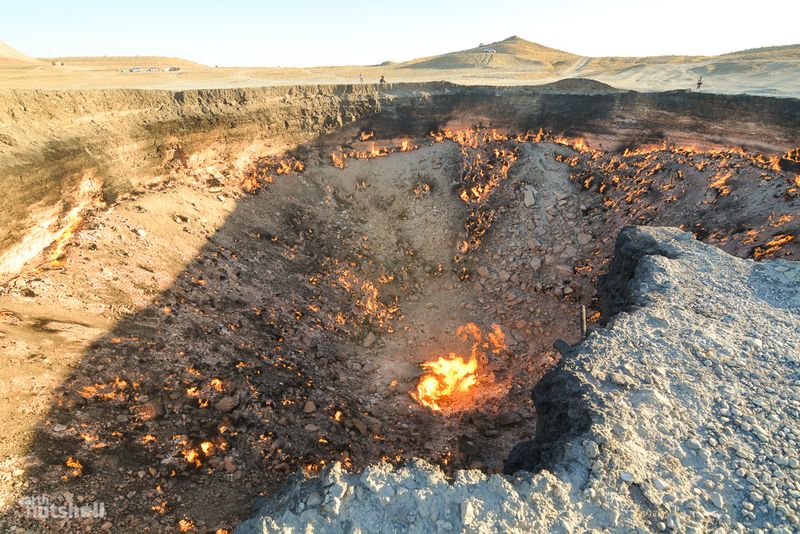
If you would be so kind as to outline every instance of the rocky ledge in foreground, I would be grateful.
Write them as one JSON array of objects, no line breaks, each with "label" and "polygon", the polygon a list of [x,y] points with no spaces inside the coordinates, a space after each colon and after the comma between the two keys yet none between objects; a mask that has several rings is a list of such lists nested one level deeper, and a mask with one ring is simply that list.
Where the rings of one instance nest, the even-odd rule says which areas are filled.
[{"label": "rocky ledge in foreground", "polygon": [[237,527],[237,534],[276,532],[528,532],[533,531],[580,532],[592,529],[698,532],[758,531],[797,532],[800,527],[800,382],[800,265],[784,261],[755,262],[738,259],[674,229],[631,227],[620,232],[615,257],[604,285],[607,312],[615,314],[608,328],[594,332],[535,387],[534,395],[540,419],[534,441],[518,445],[507,462],[508,470],[527,469],[510,476],[488,476],[478,471],[460,471],[449,481],[438,468],[418,460],[398,469],[385,464],[373,465],[360,474],[345,473],[338,464],[309,480],[298,480],[282,494],[266,501],[256,517]]}]

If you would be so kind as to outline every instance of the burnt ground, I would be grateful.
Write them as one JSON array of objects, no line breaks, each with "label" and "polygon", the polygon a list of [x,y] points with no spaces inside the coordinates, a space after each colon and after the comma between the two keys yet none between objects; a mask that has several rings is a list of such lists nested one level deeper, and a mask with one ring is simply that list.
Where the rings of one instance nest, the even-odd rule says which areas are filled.
[{"label": "burnt ground", "polygon": [[[50,406],[25,448],[7,447],[5,503],[15,496],[48,494],[52,501],[105,502],[105,520],[68,523],[70,529],[151,532],[230,529],[249,514],[253,496],[278,489],[292,472],[311,472],[336,459],[355,469],[382,459],[397,463],[418,456],[451,469],[473,467],[497,473],[512,445],[533,435],[535,420],[529,390],[555,361],[554,340],[579,341],[581,305],[587,305],[591,321],[603,320],[594,287],[611,254],[616,233],[625,224],[679,225],[737,255],[756,258],[798,256],[797,178],[763,158],[739,152],[649,147],[626,153],[600,153],[566,138],[449,132],[440,141],[414,140],[415,150],[385,154],[370,155],[370,142],[353,143],[343,169],[333,166],[330,147],[307,146],[293,154],[306,165],[302,172],[277,175],[278,163],[270,158],[256,163],[263,178],[251,194],[252,177],[180,175],[167,184],[140,192],[88,218],[59,261],[22,275],[3,288],[0,342],[9,368],[45,361],[46,376],[12,383],[2,396],[33,404],[27,414]],[[500,324],[508,348],[482,360],[480,391],[471,409],[443,414],[420,407],[410,396],[420,373],[419,364],[448,352],[468,353],[470,344],[454,335],[459,326],[472,322],[484,331]],[[0,523],[56,532],[68,526],[51,521],[38,524],[10,503]],[[48,383],[63,382],[53,397],[45,395]]]}]

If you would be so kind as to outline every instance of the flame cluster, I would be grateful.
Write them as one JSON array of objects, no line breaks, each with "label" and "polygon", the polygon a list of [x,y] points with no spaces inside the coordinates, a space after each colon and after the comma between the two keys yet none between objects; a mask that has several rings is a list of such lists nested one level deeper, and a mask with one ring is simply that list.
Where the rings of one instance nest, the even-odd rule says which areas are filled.
[{"label": "flame cluster", "polygon": [[69,467],[69,475],[73,477],[81,477],[84,473],[84,468],[82,464],[79,460],[71,456],[66,459],[65,464],[68,469]]},{"label": "flame cluster", "polygon": [[51,267],[59,267],[63,265],[63,259],[66,254],[67,247],[84,222],[83,210],[83,206],[78,206],[69,211],[66,217],[66,223],[60,236],[51,244],[48,256]]},{"label": "flame cluster", "polygon": [[77,203],[65,214],[60,222],[60,228],[53,236],[53,241],[44,249],[50,268],[58,268],[64,266],[67,250],[73,239],[84,224],[86,215],[92,208],[103,204],[100,195],[102,181],[95,178],[93,172],[87,172],[78,187],[78,196]]},{"label": "flame cluster", "polygon": [[795,240],[797,236],[790,234],[781,234],[774,237],[762,246],[755,247],[753,251],[753,257],[756,259],[763,259],[773,255],[785,245]]},{"label": "flame cluster", "polygon": [[302,173],[305,169],[305,164],[301,161],[294,158],[282,159],[276,159],[267,157],[258,159],[246,172],[242,184],[243,189],[250,193],[254,193],[264,186],[273,182],[276,175],[284,175]]},{"label": "flame cluster", "polygon": [[396,299],[387,304],[381,301],[379,289],[369,280],[358,274],[351,269],[340,267],[334,274],[336,284],[351,295],[356,308],[356,314],[361,320],[382,327],[386,327],[389,332],[393,329],[389,322],[396,317],[399,311],[399,306]]},{"label": "flame cluster", "polygon": [[362,143],[354,143],[355,146],[343,146],[339,147],[331,153],[331,160],[333,165],[340,169],[344,169],[347,165],[347,160],[352,159],[363,160],[384,157],[397,152],[406,152],[418,149],[419,145],[414,144],[408,140],[402,140],[399,145],[385,145],[372,141],[367,146],[364,142],[372,139],[373,135],[371,131],[368,134],[362,133],[359,138]]},{"label": "flame cluster", "polygon": [[116,376],[113,381],[105,383],[99,383],[85,386],[77,393],[82,397],[88,399],[93,398],[98,399],[124,401],[128,395],[128,391],[129,382]]},{"label": "flame cluster", "polygon": [[518,150],[513,144],[515,139],[494,129],[464,129],[454,130],[446,128],[430,134],[434,142],[452,141],[458,144],[462,162],[459,197],[472,208],[465,223],[467,238],[459,244],[459,253],[464,254],[479,247],[484,236],[491,226],[495,218],[495,211],[488,205],[487,201],[497,186],[508,178],[510,167],[519,159]]},{"label": "flame cluster", "polygon": [[[583,189],[602,195],[605,209],[637,224],[647,223],[655,217],[661,206],[677,202],[696,189],[689,180],[704,182],[708,191],[698,206],[712,208],[721,200],[734,194],[748,172],[757,172],[761,180],[748,186],[757,186],[785,178],[788,187],[783,194],[785,200],[790,201],[797,196],[797,185],[782,172],[780,163],[793,153],[784,154],[783,158],[748,152],[739,147],[702,148],[692,145],[673,146],[662,143],[626,149],[620,153],[616,152],[588,151],[572,155],[555,154],[556,159],[572,167],[570,179],[579,183]],[[740,245],[755,245],[750,252],[751,257],[759,259],[774,255],[795,239],[796,233],[787,227],[795,217],[773,213],[766,224],[732,236],[721,230],[711,232],[704,230],[698,223],[693,226],[698,235],[706,235],[707,241],[719,244],[727,243],[731,237]],[[768,228],[783,227],[784,231],[776,233]]]},{"label": "flame cluster", "polygon": [[800,163],[800,147],[787,151],[784,155],[783,158],[787,160],[795,162]]},{"label": "flame cluster", "polygon": [[219,452],[225,452],[228,448],[228,442],[220,436],[199,440],[192,443],[185,435],[176,435],[172,440],[177,448],[180,455],[186,463],[198,469],[202,467],[206,461]]},{"label": "flame cluster", "polygon": [[421,377],[417,387],[416,398],[421,404],[435,411],[440,411],[447,400],[456,395],[467,393],[477,382],[477,358],[471,357],[468,361],[452,352],[446,357],[439,357],[437,360],[421,364],[426,373]]}]

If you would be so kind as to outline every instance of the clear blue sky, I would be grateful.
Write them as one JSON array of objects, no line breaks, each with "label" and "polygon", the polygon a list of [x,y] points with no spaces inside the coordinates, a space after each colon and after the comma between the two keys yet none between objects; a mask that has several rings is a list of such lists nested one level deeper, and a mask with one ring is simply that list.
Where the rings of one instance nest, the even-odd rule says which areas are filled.
[{"label": "clear blue sky", "polygon": [[606,1],[399,0],[392,2],[286,0],[280,1],[230,0],[226,1],[142,0],[127,2],[108,0],[6,0],[0,9],[0,40],[33,57],[96,55],[150,55],[177,56],[211,65],[240,66],[293,66],[373,64],[388,60],[403,60],[468,48],[514,35],[582,55],[716,54],[748,48],[800,43],[800,0],[726,1],[683,0],[649,1],[614,0]]}]

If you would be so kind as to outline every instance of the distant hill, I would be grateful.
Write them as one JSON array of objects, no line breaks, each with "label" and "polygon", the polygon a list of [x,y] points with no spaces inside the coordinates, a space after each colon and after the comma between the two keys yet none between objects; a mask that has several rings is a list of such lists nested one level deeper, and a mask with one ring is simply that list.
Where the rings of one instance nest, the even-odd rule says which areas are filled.
[{"label": "distant hill", "polygon": [[715,57],[724,58],[729,58],[733,57],[740,58],[767,59],[771,60],[782,59],[792,59],[796,60],[800,59],[800,44],[795,44],[791,45],[765,47],[743,50],[720,55]]},{"label": "distant hill", "polygon": [[30,57],[14,49],[2,42],[0,42],[0,65],[12,65],[33,64],[40,63],[35,59]]},{"label": "distant hill", "polygon": [[516,35],[507,39],[471,49],[416,59],[393,65],[396,69],[485,69],[510,72],[517,71],[540,77],[602,77],[639,76],[658,68],[673,69],[670,73],[664,73],[667,81],[676,77],[689,77],[700,75],[722,75],[742,73],[756,75],[772,68],[766,63],[772,63],[777,68],[788,61],[792,65],[800,64],[800,44],[759,48],[734,52],[716,56],[687,56],[683,55],[640,57],[584,57],[524,40]]},{"label": "distant hill", "polygon": [[199,67],[205,67],[204,65],[187,60],[179,58],[155,56],[100,56],[96,57],[64,57],[42,58],[43,61],[52,62],[54,61],[61,62],[66,66],[82,67],[89,68],[107,68],[112,69],[129,68],[137,66],[145,68],[150,67],[158,67],[160,68],[173,66],[182,68]]},{"label": "distant hill", "polygon": [[433,69],[457,69],[477,67],[505,70],[528,69],[533,68],[545,70],[563,68],[575,62],[580,56],[527,41],[515,35],[505,40],[466,50],[430,57],[417,59],[398,64],[398,68]]}]

